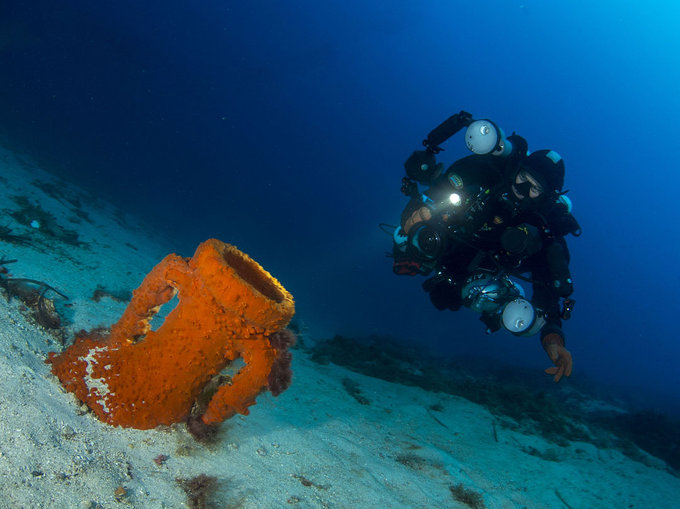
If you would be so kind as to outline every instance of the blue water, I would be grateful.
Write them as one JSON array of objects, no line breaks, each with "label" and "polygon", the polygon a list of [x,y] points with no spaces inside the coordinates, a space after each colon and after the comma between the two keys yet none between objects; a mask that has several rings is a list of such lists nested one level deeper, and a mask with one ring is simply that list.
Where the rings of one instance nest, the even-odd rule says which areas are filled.
[{"label": "blue water", "polygon": [[[237,245],[273,273],[296,297],[298,313],[313,334],[394,335],[445,353],[484,355],[541,370],[550,365],[536,338],[516,338],[502,332],[487,337],[473,312],[441,313],[433,309],[417,278],[398,278],[391,273],[391,239],[378,229],[379,222],[396,223],[406,200],[399,192],[404,160],[434,126],[461,108],[526,137],[531,149],[554,148],[566,159],[566,186],[585,234],[570,239],[576,308],[564,331],[575,362],[574,378],[593,379],[647,393],[651,405],[670,410],[678,406],[680,342],[677,336],[678,286],[678,172],[680,100],[677,93],[680,8],[676,2],[546,2],[537,0],[472,2],[397,0],[373,1],[339,0],[279,2],[273,0],[177,2],[36,1],[3,3],[0,10],[0,133],[4,142],[37,157],[45,167],[134,213],[176,239],[177,251],[188,256],[200,241],[213,236]],[[448,163],[467,154],[460,134],[447,142],[442,159]]]}]

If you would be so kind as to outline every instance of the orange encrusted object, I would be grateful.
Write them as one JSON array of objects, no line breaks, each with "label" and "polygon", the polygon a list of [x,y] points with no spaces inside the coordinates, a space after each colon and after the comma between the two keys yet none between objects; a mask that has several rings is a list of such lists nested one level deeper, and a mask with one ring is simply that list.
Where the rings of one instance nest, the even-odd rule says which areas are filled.
[{"label": "orange encrusted object", "polygon": [[[121,318],[108,334],[80,333],[73,344],[61,354],[51,353],[49,359],[53,372],[67,389],[88,405],[101,420],[113,425],[143,429],[186,421],[199,397],[206,398],[200,417],[204,424],[216,424],[238,413],[247,414],[257,395],[274,383],[277,387],[275,394],[285,389],[272,371],[289,371],[290,355],[286,350],[289,343],[276,338],[294,315],[294,299],[278,281],[253,260],[235,247],[215,239],[201,243],[191,259],[172,254],[163,259],[144,279]],[[206,396],[204,389],[208,383],[214,384],[217,375],[239,357],[246,364],[230,379],[226,377]],[[160,308],[177,294],[179,302],[156,331],[151,330],[150,321]]]}]

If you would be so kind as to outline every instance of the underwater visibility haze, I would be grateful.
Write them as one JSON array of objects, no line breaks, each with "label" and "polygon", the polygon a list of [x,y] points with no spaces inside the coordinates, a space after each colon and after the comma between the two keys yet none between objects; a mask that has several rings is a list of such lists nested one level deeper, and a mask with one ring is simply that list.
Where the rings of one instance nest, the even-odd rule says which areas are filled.
[{"label": "underwater visibility haze", "polygon": [[[417,281],[394,278],[385,255],[392,241],[376,227],[382,222],[395,224],[406,201],[399,191],[404,161],[431,129],[461,108],[526,137],[530,150],[554,148],[566,159],[566,186],[585,234],[569,240],[576,291],[574,316],[564,327],[577,369],[601,381],[643,386],[677,396],[678,372],[673,362],[680,352],[671,319],[677,300],[676,184],[674,122],[678,111],[677,72],[670,49],[679,46],[673,27],[679,9],[672,2],[545,5],[539,2],[487,2],[476,6],[457,2],[292,2],[205,2],[198,6],[153,2],[107,5],[73,1],[57,6],[47,2],[14,2],[2,6],[0,56],[4,71],[0,86],[3,135],[14,145],[49,162],[49,167],[172,234],[187,253],[199,242],[213,235],[243,248],[288,283],[298,303],[298,315],[321,334],[391,334],[446,351],[473,352],[541,365],[543,353],[533,339],[484,334],[473,313],[436,313]],[[448,164],[467,154],[461,133],[446,142],[441,159]]]},{"label": "underwater visibility haze", "polygon": [[[535,0],[467,2],[437,0],[309,1],[94,2],[6,1],[0,7],[0,136],[4,146],[30,155],[44,168],[133,214],[171,241],[176,252],[189,257],[200,242],[212,237],[237,246],[267,268],[295,297],[296,315],[311,339],[392,337],[435,355],[487,358],[539,372],[551,365],[537,337],[519,338],[502,331],[489,335],[475,313],[436,311],[421,287],[422,277],[396,277],[392,272],[392,239],[379,228],[380,223],[397,224],[407,200],[400,192],[405,160],[435,126],[462,109],[527,138],[530,150],[549,148],[561,153],[566,165],[565,186],[584,234],[568,237],[575,290],[573,316],[563,326],[575,371],[563,384],[587,381],[609,386],[652,409],[680,417],[680,347],[675,319],[679,307],[678,172],[680,100],[677,93],[680,8],[675,2],[548,2]],[[439,159],[447,165],[468,154],[461,132],[444,143]],[[545,375],[543,391],[556,390],[550,377]]]}]

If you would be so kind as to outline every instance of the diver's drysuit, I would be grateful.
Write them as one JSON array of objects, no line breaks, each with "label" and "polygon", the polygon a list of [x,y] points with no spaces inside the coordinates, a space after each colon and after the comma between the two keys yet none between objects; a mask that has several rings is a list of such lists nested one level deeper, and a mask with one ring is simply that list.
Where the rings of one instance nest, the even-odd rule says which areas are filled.
[{"label": "diver's drysuit", "polygon": [[[525,279],[521,274],[529,274],[533,289],[532,303],[544,313],[546,324],[541,330],[541,337],[556,331],[562,338],[560,298],[566,298],[574,291],[569,270],[569,252],[564,237],[568,234],[580,235],[580,227],[559,192],[549,191],[539,201],[519,200],[512,190],[514,179],[526,158],[526,140],[514,134],[510,139],[514,147],[511,156],[502,158],[492,155],[472,155],[459,160],[431,180],[423,193],[411,192],[411,199],[402,213],[401,228],[408,231],[408,242],[394,247],[394,269],[396,274],[435,274],[422,284],[437,309],[457,310],[464,303],[461,289],[470,276],[481,271],[502,272]],[[424,206],[429,208],[432,218],[406,229],[409,217]],[[499,329],[498,315],[481,315],[490,332]],[[458,202],[453,205],[453,194]]]}]

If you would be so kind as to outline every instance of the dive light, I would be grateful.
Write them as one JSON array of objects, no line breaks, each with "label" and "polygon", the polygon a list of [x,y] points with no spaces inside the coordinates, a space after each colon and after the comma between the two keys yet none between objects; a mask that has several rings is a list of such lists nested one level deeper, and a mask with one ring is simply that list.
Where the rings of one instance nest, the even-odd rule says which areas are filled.
[{"label": "dive light", "polygon": [[542,315],[538,314],[532,304],[526,299],[519,297],[509,302],[504,306],[501,317],[502,324],[504,328],[513,334],[518,335],[528,336],[536,334],[545,324],[545,320]]},{"label": "dive light", "polygon": [[499,156],[506,156],[510,154],[512,150],[512,143],[506,139],[502,130],[493,121],[486,119],[481,120],[477,120],[471,123],[466,130],[465,139],[468,149],[476,154],[481,155],[491,154]]}]

